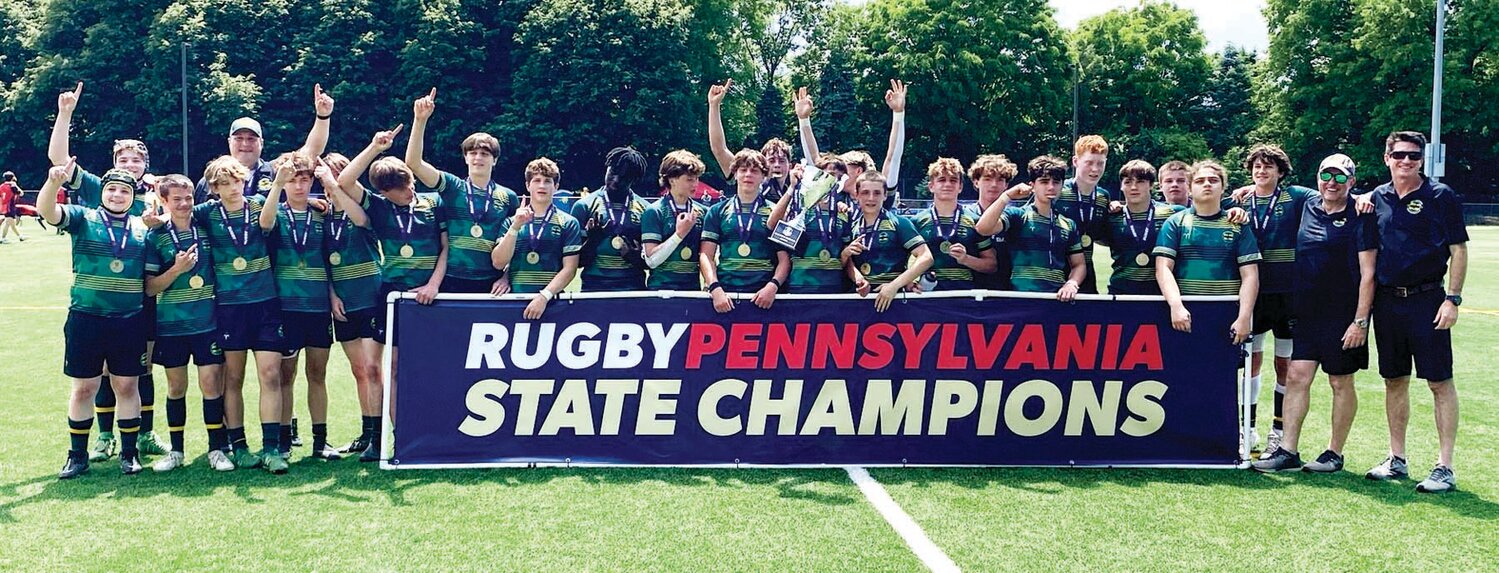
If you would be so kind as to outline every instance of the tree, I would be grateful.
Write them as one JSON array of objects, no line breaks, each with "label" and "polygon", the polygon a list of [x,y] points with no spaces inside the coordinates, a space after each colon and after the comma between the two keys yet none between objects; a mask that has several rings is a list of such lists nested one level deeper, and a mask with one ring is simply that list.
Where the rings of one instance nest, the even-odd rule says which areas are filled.
[{"label": "tree", "polygon": [[1193,11],[1156,1],[1147,1],[1134,8],[1120,8],[1083,20],[1071,39],[1079,67],[1080,133],[1100,133],[1126,157],[1151,159],[1192,155],[1206,148],[1203,136],[1195,134],[1201,126],[1194,111],[1200,109],[1213,67],[1205,50],[1206,40]]},{"label": "tree", "polygon": [[658,157],[671,149],[705,145],[706,106],[703,100],[704,87],[695,80],[682,55],[690,49],[691,10],[679,0],[628,0],[621,2],[594,0],[541,0],[519,28],[516,37],[516,64],[513,79],[514,101],[505,112],[504,137],[515,142],[516,153],[525,158],[543,155],[558,159],[571,186],[597,186],[602,179],[602,161],[609,148],[631,144],[650,157]]},{"label": "tree", "polygon": [[821,149],[838,152],[854,149],[868,149],[874,146],[871,123],[861,119],[858,94],[853,79],[859,72],[855,67],[855,60],[864,59],[856,23],[865,21],[867,16],[862,7],[840,4],[832,6],[829,12],[813,31],[811,44],[792,60],[790,78],[793,87],[807,86],[815,99],[817,110],[811,120]]},{"label": "tree", "polygon": [[1233,147],[1245,145],[1248,135],[1255,125],[1255,115],[1251,99],[1253,86],[1252,68],[1257,55],[1251,51],[1245,52],[1229,44],[1218,57],[1217,64],[1205,87],[1205,94],[1194,116],[1200,118],[1203,136],[1213,155],[1222,157]]},{"label": "tree", "polygon": [[[1001,152],[1019,158],[1061,148],[1068,137],[1057,128],[1066,124],[1069,87],[1067,47],[1046,0],[1019,0],[1008,2],[984,2],[969,0],[877,0],[867,5],[868,17],[860,23],[856,36],[864,49],[855,53],[853,81],[860,108],[860,120],[883,126],[889,113],[882,100],[892,78],[901,78],[911,86],[907,111],[908,140],[901,179],[912,185],[929,162],[939,156],[954,156],[966,161],[983,152]],[[878,158],[884,146],[883,138],[870,152]]]}]

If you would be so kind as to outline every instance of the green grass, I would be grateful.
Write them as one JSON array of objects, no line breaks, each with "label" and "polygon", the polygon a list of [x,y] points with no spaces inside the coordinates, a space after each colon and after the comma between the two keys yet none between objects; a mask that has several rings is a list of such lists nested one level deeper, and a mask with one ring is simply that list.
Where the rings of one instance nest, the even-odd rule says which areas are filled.
[{"label": "green grass", "polygon": [[[276,477],[257,471],[216,474],[206,467],[196,389],[190,391],[188,449],[196,457],[188,468],[166,475],[119,476],[114,463],[95,464],[93,474],[68,483],[54,479],[63,457],[66,383],[60,373],[61,335],[69,278],[66,240],[33,232],[31,242],[0,245],[0,571],[168,569],[245,570],[274,563],[293,570],[919,570],[922,566],[840,470],[554,469],[384,472],[349,460],[329,464],[295,458],[291,474]],[[1303,570],[1496,570],[1499,559],[1499,395],[1492,356],[1499,347],[1499,311],[1499,276],[1499,228],[1476,228],[1467,300],[1458,329],[1457,379],[1463,402],[1457,467],[1461,492],[1438,497],[1415,494],[1409,484],[1366,483],[1359,474],[1384,454],[1382,386],[1372,372],[1359,375],[1361,408],[1347,453],[1353,473],[1328,476],[1262,476],[1240,471],[946,469],[873,471],[905,509],[964,570],[1182,570],[1268,568]],[[329,366],[333,440],[344,441],[357,432],[353,382],[340,352]],[[1413,472],[1424,473],[1433,461],[1435,442],[1429,394],[1416,384],[1409,440]],[[1316,385],[1304,450],[1315,452],[1326,440],[1329,389]]]}]

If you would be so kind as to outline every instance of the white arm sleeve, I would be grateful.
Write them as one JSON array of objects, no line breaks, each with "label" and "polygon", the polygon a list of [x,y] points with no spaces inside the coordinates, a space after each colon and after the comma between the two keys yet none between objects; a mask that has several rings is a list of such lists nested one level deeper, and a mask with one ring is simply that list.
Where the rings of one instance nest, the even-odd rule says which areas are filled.
[{"label": "white arm sleeve", "polygon": [[[681,239],[674,233],[661,243],[653,253],[644,259],[650,268],[654,269],[664,262],[669,259],[676,249],[681,243]],[[663,200],[670,200],[669,197]]]}]

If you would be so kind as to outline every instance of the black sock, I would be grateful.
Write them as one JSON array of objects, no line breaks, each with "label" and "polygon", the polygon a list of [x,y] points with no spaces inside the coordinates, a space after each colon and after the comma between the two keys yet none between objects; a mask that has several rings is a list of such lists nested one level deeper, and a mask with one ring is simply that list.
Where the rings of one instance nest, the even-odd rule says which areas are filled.
[{"label": "black sock", "polygon": [[245,429],[242,426],[237,428],[227,428],[227,435],[232,445],[232,449],[248,449]]},{"label": "black sock", "polygon": [[281,425],[278,421],[277,422],[262,423],[263,451],[267,453],[274,453],[280,451],[279,441],[281,434]]},{"label": "black sock", "polygon": [[378,416],[362,416],[362,429],[361,438],[365,440],[370,440],[374,438],[376,433],[376,428],[380,419]]},{"label": "black sock", "polygon": [[113,432],[115,423],[115,414],[116,398],[112,387],[106,376],[94,398],[95,412],[100,432]]},{"label": "black sock", "polygon": [[68,423],[70,442],[70,455],[76,457],[81,457],[86,455],[87,445],[93,420],[91,419],[77,420],[68,419]]},{"label": "black sock", "polygon": [[1250,425],[1251,429],[1257,428],[1257,414],[1258,404],[1250,404]]},{"label": "black sock", "polygon": [[137,442],[141,421],[140,417],[130,419],[121,419],[117,420],[117,425],[120,433],[121,445],[121,459],[127,459],[138,458]]},{"label": "black sock", "polygon": [[219,450],[226,449],[228,445],[227,432],[223,424],[224,408],[224,400],[222,396],[217,398],[203,400],[203,417],[208,436],[210,450]]},{"label": "black sock", "polygon": [[138,378],[138,389],[141,401],[141,431],[148,432],[154,431],[154,381],[151,373],[149,371]]},{"label": "black sock", "polygon": [[279,427],[278,439],[279,447],[279,451],[283,453],[289,453],[292,441],[292,433],[290,424],[281,424]]},{"label": "black sock", "polygon": [[315,423],[312,425],[313,435],[313,447],[312,452],[320,454],[325,448],[327,444],[327,423]]},{"label": "black sock", "polygon": [[167,410],[167,418],[170,434],[171,450],[177,452],[184,452],[184,435],[186,420],[186,401],[185,396],[181,398],[168,398],[166,406]]},{"label": "black sock", "polygon": [[1283,405],[1285,394],[1284,386],[1276,385],[1273,397],[1273,416],[1272,429],[1278,431],[1283,430]]}]

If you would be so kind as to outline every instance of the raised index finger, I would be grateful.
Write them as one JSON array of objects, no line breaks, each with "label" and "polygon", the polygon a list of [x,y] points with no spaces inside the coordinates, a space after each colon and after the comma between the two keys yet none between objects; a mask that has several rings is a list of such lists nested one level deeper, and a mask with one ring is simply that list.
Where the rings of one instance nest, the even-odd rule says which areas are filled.
[{"label": "raised index finger", "polygon": [[83,81],[79,81],[73,93],[74,93],[75,97],[80,96],[83,90]]}]

